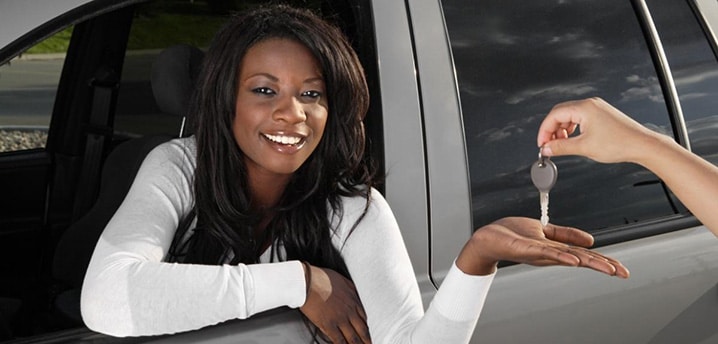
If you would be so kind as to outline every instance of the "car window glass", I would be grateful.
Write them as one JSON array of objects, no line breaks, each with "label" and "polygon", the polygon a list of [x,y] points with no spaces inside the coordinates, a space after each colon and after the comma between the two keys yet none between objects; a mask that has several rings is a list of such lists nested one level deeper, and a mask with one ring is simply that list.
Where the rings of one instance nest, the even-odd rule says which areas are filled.
[{"label": "car window glass", "polygon": [[0,67],[0,153],[32,149],[44,148],[47,140],[47,134],[57,89],[69,41],[72,31],[71,26],[40,42]]},{"label": "car window glass", "polygon": [[657,0],[652,0],[647,2],[665,50],[666,56],[674,77],[689,135],[692,150],[715,164],[718,164],[718,110],[718,62],[697,19],[687,1]]},{"label": "car window glass", "polygon": [[[667,134],[673,132],[659,82],[637,18],[630,2],[586,1],[525,1],[515,0],[495,1],[443,0],[442,4],[452,49],[460,94],[470,174],[474,228],[505,216],[527,216],[536,218],[540,216],[538,194],[530,181],[529,167],[537,158],[536,135],[539,124],[555,103],[593,96],[602,97],[653,130]],[[654,174],[634,164],[603,165],[581,157],[556,157],[559,173],[557,185],[550,192],[549,214],[553,223],[575,226],[593,232],[606,228],[672,215],[678,211],[673,199]]]},{"label": "car window glass", "polygon": [[150,80],[152,65],[157,55],[165,48],[178,44],[188,44],[205,50],[214,34],[226,19],[226,11],[231,10],[223,7],[219,9],[209,6],[210,2],[194,2],[158,1],[142,5],[137,8],[130,32],[117,103],[114,125],[116,135],[130,137],[155,134],[178,135],[181,124],[181,119],[161,112],[154,100]]}]

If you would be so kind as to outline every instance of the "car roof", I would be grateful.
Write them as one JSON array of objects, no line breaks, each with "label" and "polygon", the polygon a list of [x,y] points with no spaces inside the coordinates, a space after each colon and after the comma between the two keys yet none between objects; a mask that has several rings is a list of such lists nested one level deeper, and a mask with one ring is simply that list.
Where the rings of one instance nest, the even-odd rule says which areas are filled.
[{"label": "car roof", "polygon": [[22,36],[33,29],[65,13],[86,3],[90,2],[90,0],[55,0],[51,1],[35,0],[8,0],[0,2],[0,23],[2,23],[2,30],[0,30],[0,46],[3,47]]},{"label": "car roof", "polygon": [[23,0],[2,0],[0,4],[0,40],[0,64],[1,64],[50,35],[69,25],[90,17],[135,3],[147,1],[145,0]]}]

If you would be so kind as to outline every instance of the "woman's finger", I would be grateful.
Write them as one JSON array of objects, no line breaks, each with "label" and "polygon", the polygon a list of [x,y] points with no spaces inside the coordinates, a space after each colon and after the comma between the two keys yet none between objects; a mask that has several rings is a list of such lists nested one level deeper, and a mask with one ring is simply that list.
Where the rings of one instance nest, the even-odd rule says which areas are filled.
[{"label": "woman's finger", "polygon": [[598,261],[601,260],[607,264],[611,265],[615,270],[615,275],[622,278],[628,278],[630,275],[630,271],[619,261],[611,257],[602,254],[598,252],[579,247],[574,247],[573,249],[579,252],[585,252],[583,253],[592,257]]},{"label": "woman's finger", "polygon": [[566,245],[544,241],[527,240],[525,241],[515,241],[515,250],[518,254],[513,261],[533,265],[541,265],[539,266],[554,265],[578,266],[581,260],[571,253],[567,252]]},{"label": "woman's finger", "polygon": [[332,325],[326,328],[320,328],[321,331],[329,338],[331,342],[335,344],[340,343],[347,343],[347,342],[343,333],[340,327],[336,324],[332,324]]},{"label": "woman's finger", "polygon": [[367,317],[366,313],[361,304],[358,304],[355,309],[360,318],[366,323]]},{"label": "woman's finger", "polygon": [[570,101],[558,104],[557,103],[540,125],[536,143],[540,146],[549,141],[555,136],[560,129],[574,128],[581,123],[581,117],[577,115],[575,108],[576,101]]},{"label": "woman's finger", "polygon": [[342,338],[343,342],[341,343],[361,344],[366,343],[357,331],[354,326],[350,319],[345,319],[347,320],[340,325],[340,330],[342,334]]},{"label": "woman's finger", "polygon": [[549,239],[563,243],[583,247],[590,247],[594,244],[594,239],[592,235],[584,231],[575,228],[555,225],[548,223],[543,229],[545,236]]},{"label": "woman's finger", "polygon": [[[371,339],[368,327],[366,320],[366,316],[360,306],[357,310],[356,317],[350,317],[351,326],[352,325],[360,340],[360,343],[371,343]],[[361,314],[358,312],[361,311]]]}]

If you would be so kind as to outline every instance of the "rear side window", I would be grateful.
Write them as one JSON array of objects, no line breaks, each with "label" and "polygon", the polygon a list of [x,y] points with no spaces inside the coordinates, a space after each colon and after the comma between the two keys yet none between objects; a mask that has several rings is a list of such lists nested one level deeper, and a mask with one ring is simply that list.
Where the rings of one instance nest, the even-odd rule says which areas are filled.
[{"label": "rear side window", "polygon": [[[472,205],[474,228],[505,216],[526,216],[536,218],[540,216],[538,194],[530,181],[529,166],[537,159],[536,134],[540,122],[557,102],[594,96],[600,96],[654,131],[672,134],[671,123],[654,66],[636,15],[629,1],[533,1],[511,0],[497,1],[443,0],[442,4],[452,49],[460,94],[471,181]],[[602,229],[670,216],[680,212],[680,206],[654,174],[634,164],[605,165],[580,157],[554,158],[559,170],[558,182],[550,194],[549,212],[553,223],[575,226],[594,233]]]}]

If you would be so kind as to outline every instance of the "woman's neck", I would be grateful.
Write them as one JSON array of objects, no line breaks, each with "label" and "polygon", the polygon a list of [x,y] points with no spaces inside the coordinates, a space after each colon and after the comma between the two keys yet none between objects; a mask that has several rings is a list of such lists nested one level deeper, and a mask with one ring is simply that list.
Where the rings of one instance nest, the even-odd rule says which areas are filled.
[{"label": "woman's neck", "polygon": [[251,206],[254,211],[261,213],[273,208],[278,204],[291,177],[291,175],[270,175],[259,173],[249,173],[249,184],[251,199]]}]

